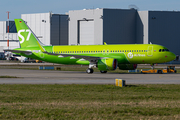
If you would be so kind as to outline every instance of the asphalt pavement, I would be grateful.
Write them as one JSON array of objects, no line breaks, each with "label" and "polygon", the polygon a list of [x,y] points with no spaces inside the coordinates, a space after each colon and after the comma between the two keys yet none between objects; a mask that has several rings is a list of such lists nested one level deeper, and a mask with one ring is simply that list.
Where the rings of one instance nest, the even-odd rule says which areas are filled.
[{"label": "asphalt pavement", "polygon": [[122,79],[126,81],[126,84],[180,84],[180,74],[176,73],[170,74],[148,74],[132,73],[134,74],[126,73],[112,73],[102,74],[98,72],[94,72],[93,74],[87,74],[86,72],[76,71],[66,71],[38,70],[15,69],[6,69],[2,68],[4,69],[0,69],[0,76],[15,76],[19,78],[0,78],[0,84],[115,84],[115,79]]}]

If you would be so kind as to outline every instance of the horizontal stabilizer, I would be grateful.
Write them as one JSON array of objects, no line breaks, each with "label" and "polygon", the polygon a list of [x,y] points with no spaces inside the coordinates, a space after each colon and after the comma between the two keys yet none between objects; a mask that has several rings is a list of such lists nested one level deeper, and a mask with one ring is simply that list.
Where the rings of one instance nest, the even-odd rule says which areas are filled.
[{"label": "horizontal stabilizer", "polygon": [[17,53],[23,53],[28,55],[32,54],[32,51],[28,51],[16,50],[4,49],[4,51],[12,52]]}]

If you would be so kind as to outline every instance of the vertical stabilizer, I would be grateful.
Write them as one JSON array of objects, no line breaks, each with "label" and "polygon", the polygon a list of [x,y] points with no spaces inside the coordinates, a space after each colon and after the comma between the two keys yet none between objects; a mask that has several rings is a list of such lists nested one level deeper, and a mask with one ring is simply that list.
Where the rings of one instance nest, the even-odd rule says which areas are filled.
[{"label": "vertical stabilizer", "polygon": [[36,36],[34,35],[32,31],[25,23],[22,19],[15,19],[15,22],[17,31],[20,44],[21,48],[30,47],[37,47],[38,45],[38,43],[40,43]]}]

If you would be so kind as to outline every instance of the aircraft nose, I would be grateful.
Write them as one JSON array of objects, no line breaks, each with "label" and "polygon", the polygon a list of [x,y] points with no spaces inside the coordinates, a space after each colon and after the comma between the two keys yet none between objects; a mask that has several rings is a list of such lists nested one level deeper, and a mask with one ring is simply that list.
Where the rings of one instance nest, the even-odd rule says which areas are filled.
[{"label": "aircraft nose", "polygon": [[169,55],[164,56],[169,58],[169,61],[175,60],[176,59],[176,55],[174,53],[170,52]]}]

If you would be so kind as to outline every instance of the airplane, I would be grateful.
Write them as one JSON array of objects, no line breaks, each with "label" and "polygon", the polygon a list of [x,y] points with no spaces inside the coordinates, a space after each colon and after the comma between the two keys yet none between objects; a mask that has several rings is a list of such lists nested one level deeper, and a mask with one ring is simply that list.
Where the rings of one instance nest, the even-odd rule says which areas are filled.
[{"label": "airplane", "polygon": [[42,43],[36,36],[33,32],[26,24],[22,19],[15,19],[15,23],[19,39],[20,44],[20,48],[18,48],[10,50],[3,50],[5,51],[9,51],[14,53],[20,55],[30,58],[48,62],[53,63],[64,64],[68,64],[72,65],[74,64],[89,65],[89,66],[86,71],[88,73],[92,73],[94,72],[93,67],[97,67],[100,71],[102,73],[107,73],[107,71],[115,70],[118,67],[123,70],[134,70],[137,68],[137,64],[149,64],[153,65],[157,63],[163,63],[171,61],[175,59],[176,55],[168,50],[166,47],[160,45],[154,44],[124,44],[106,45],[108,44],[100,45],[71,45],[47,46]]}]

